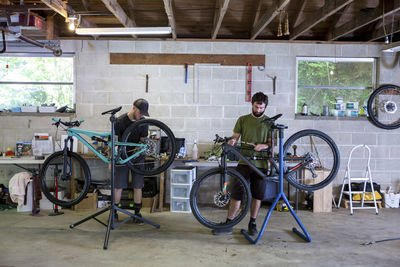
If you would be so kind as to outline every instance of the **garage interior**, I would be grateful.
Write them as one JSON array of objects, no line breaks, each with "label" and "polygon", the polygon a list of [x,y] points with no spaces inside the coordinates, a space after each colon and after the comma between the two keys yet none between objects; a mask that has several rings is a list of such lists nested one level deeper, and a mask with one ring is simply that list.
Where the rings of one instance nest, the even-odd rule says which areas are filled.
[{"label": "garage interior", "polygon": [[[160,225],[160,230],[148,225],[141,226],[128,222],[111,231],[108,250],[103,249],[105,227],[92,219],[71,230],[70,225],[96,212],[102,204],[100,187],[110,189],[102,182],[110,180],[108,165],[90,155],[80,142],[75,150],[84,157],[90,168],[93,184],[88,199],[71,209],[59,209],[65,213],[58,216],[47,216],[55,211],[52,205],[32,216],[32,203],[25,205],[21,210],[4,203],[0,212],[0,266],[106,265],[177,266],[207,266],[226,265],[273,266],[328,265],[398,266],[400,239],[398,228],[400,185],[400,135],[399,128],[387,129],[378,126],[366,115],[368,98],[374,90],[385,84],[399,85],[400,1],[374,0],[340,0],[334,1],[296,0],[139,0],[19,1],[3,0],[0,4],[0,20],[3,36],[2,40],[0,92],[7,92],[0,103],[0,164],[0,183],[8,188],[11,177],[27,168],[37,168],[41,163],[19,164],[18,160],[33,158],[34,154],[12,158],[7,156],[8,148],[16,153],[16,142],[31,141],[41,132],[53,138],[53,144],[60,143],[61,134],[52,124],[52,118],[60,118],[64,121],[84,120],[80,128],[97,132],[110,131],[110,121],[102,112],[121,106],[120,115],[129,111],[135,99],[144,98],[149,102],[150,117],[166,124],[185,147],[183,158],[176,159],[167,171],[154,177],[151,195],[143,199],[143,217]],[[323,132],[335,141],[340,153],[340,166],[335,178],[326,188],[316,191],[310,208],[307,192],[297,190],[284,179],[284,193],[289,197],[298,217],[313,239],[308,243],[292,232],[292,228],[298,226],[290,212],[274,210],[263,235],[257,244],[251,245],[239,230],[248,228],[249,214],[233,228],[233,234],[217,236],[197,221],[187,206],[174,208],[170,172],[183,166],[196,166],[196,178],[218,164],[206,162],[216,134],[231,137],[237,118],[252,111],[248,96],[260,91],[269,97],[265,113],[268,117],[283,114],[276,122],[287,126],[285,139],[303,129],[315,129]],[[32,58],[71,59],[70,79],[57,89],[68,98],[66,112],[53,112],[63,106],[60,101],[53,109],[50,99],[32,97],[16,103],[10,88],[23,88],[24,95],[47,82],[13,80],[13,58]],[[356,145],[366,145],[372,150],[369,165],[372,180],[380,187],[379,213],[374,209],[356,210],[350,215],[349,200],[338,202],[351,151]],[[364,176],[368,153],[353,154],[352,177]],[[132,32],[121,34],[120,29],[161,28],[169,30],[167,34]],[[260,230],[272,201],[264,201],[256,222]],[[354,63],[353,71],[336,72],[333,68],[343,63]],[[194,142],[198,146],[199,161],[192,161]],[[79,36],[77,29],[91,29],[92,33]],[[393,112],[399,124],[400,105]],[[98,218],[107,223],[108,212]],[[32,106],[36,106],[34,112],[21,112]],[[103,34],[100,30],[112,28],[111,33]],[[326,80],[314,83],[321,74]],[[347,108],[348,103],[357,104],[356,108]],[[325,98],[325,91],[334,91]]]}]

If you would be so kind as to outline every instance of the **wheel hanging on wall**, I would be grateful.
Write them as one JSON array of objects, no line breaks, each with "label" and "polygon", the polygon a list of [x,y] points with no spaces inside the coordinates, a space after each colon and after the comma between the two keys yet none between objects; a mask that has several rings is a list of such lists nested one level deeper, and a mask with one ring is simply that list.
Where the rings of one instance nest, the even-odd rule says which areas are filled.
[{"label": "wheel hanging on wall", "polygon": [[400,127],[400,88],[396,85],[389,84],[387,85],[383,85],[378,88],[373,92],[369,98],[367,106],[368,116],[376,126],[385,129],[389,130],[396,129]]}]

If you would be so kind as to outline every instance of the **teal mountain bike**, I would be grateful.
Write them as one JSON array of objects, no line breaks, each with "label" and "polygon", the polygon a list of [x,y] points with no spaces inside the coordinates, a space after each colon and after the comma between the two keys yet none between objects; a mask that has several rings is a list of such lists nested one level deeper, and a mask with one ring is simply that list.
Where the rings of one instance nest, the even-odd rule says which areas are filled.
[{"label": "teal mountain bike", "polygon": [[[65,139],[63,149],[48,156],[43,165],[40,172],[40,179],[42,191],[49,201],[57,205],[64,207],[75,205],[85,198],[91,184],[91,175],[89,167],[84,158],[80,155],[72,151],[73,143],[73,137],[75,137],[85,146],[89,149],[106,164],[111,164],[112,159],[110,151],[114,152],[115,166],[125,165],[135,172],[142,175],[149,176],[158,174],[166,170],[172,163],[175,157],[176,151],[176,144],[174,135],[168,126],[158,120],[150,119],[144,119],[132,123],[124,132],[121,140],[111,142],[113,135],[113,131],[103,133],[84,130],[77,128],[85,121],[81,120],[67,122],[53,118],[53,126],[60,127],[67,132],[68,137]],[[92,145],[90,140],[96,141],[107,149],[98,150]],[[112,116],[123,107],[121,107],[101,113],[102,115],[109,114]],[[168,147],[168,151],[160,154],[161,140],[166,140],[162,147]],[[63,197],[57,198],[57,192],[62,192]],[[89,141],[81,136],[88,136]],[[145,137],[143,133],[148,133]]]}]

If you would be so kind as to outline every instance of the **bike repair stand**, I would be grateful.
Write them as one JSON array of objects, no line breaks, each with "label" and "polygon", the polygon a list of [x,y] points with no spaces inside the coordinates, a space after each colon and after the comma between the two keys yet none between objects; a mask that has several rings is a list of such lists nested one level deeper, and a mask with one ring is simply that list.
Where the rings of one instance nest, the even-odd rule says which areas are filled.
[{"label": "bike repair stand", "polygon": [[248,240],[251,244],[256,244],[262,236],[264,232],[271,214],[278,202],[281,198],[284,200],[292,215],[301,228],[303,232],[302,233],[294,227],[292,228],[293,232],[300,236],[303,239],[308,242],[311,242],[311,238],[307,231],[300,221],[296,214],[292,208],[284,192],[283,187],[283,137],[284,129],[288,127],[279,124],[272,127],[279,129],[279,190],[278,194],[268,212],[265,219],[258,236],[254,239],[242,228],[241,232]]},{"label": "bike repair stand", "polygon": [[[157,224],[143,218],[135,215],[125,210],[120,208],[115,204],[114,191],[114,181],[115,175],[114,177],[115,161],[115,152],[111,151],[111,204],[107,207],[100,211],[94,214],[87,217],[80,221],[70,225],[70,228],[73,228],[91,219],[93,219],[107,227],[105,239],[103,249],[108,249],[108,244],[110,232],[111,229],[114,229],[132,219],[136,219],[140,221],[151,225],[157,228],[160,228],[160,225]],[[116,120],[115,113],[121,109],[119,108],[118,110],[114,109],[101,114],[111,113],[112,114],[110,118],[112,131],[111,138],[111,145],[113,151],[114,145],[115,139],[115,134],[114,125]],[[115,211],[117,210],[124,213],[130,216],[130,217],[117,224],[115,222]],[[110,211],[109,216],[108,223],[106,224],[96,218],[98,216],[108,211]]]}]

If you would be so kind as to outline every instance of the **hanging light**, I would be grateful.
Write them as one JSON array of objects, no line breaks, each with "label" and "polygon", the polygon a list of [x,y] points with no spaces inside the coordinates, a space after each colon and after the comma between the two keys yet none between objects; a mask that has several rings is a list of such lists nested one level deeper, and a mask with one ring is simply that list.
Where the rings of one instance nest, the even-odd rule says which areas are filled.
[{"label": "hanging light", "polygon": [[75,15],[69,15],[67,19],[68,23],[68,28],[70,31],[74,31],[76,28],[76,24],[78,17]]}]

